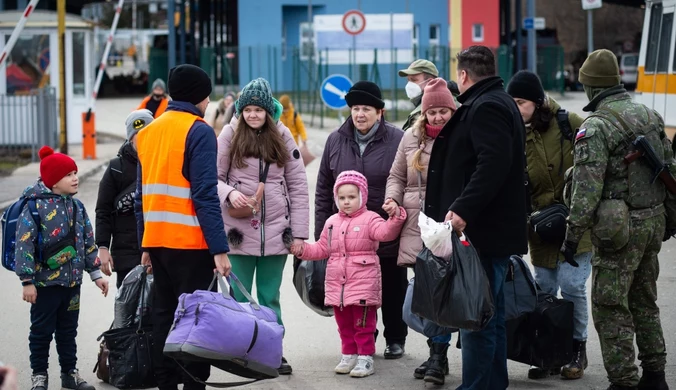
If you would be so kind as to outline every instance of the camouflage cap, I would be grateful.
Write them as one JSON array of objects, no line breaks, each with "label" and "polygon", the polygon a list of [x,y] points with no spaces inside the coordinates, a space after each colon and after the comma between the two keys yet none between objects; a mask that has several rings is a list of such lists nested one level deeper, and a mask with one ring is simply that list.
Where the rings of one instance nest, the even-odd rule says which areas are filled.
[{"label": "camouflage cap", "polygon": [[400,77],[406,77],[410,75],[425,73],[438,77],[439,73],[437,68],[433,62],[423,59],[417,59],[409,65],[408,69],[400,70],[398,73]]},{"label": "camouflage cap", "polygon": [[621,80],[617,58],[614,53],[606,49],[600,49],[591,53],[585,61],[579,71],[579,82],[584,85],[590,87],[612,87],[620,84]]}]

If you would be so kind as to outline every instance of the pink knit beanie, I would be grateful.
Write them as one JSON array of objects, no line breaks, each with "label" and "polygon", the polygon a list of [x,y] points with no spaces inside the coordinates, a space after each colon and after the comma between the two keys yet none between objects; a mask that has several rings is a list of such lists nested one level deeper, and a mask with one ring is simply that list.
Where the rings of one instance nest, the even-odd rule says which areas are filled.
[{"label": "pink knit beanie", "polygon": [[436,108],[447,107],[456,112],[456,106],[452,95],[445,80],[441,78],[436,78],[428,82],[424,89],[421,110],[424,114],[429,108]]},{"label": "pink knit beanie", "polygon": [[334,199],[338,207],[337,193],[339,187],[346,184],[350,184],[354,185],[358,188],[360,195],[360,208],[365,207],[367,202],[368,196],[368,183],[366,177],[362,174],[356,171],[349,170],[351,171],[344,171],[339,174],[334,185]]}]

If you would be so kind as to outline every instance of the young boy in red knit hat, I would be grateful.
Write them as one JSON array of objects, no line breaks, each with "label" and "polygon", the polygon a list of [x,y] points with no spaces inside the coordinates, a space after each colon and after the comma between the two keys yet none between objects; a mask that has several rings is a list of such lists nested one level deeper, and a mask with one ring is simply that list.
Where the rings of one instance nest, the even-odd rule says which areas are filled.
[{"label": "young boy in red knit hat", "polygon": [[29,338],[30,360],[32,371],[32,390],[48,390],[48,360],[51,340],[54,334],[61,367],[62,389],[93,390],[93,386],[82,379],[76,368],[77,356],[76,338],[80,304],[80,288],[84,270],[89,273],[92,280],[106,297],[108,290],[108,281],[102,278],[91,222],[82,203],[73,197],[78,191],[77,167],[75,161],[65,154],[57,153],[45,145],[40,151],[40,179],[24,191],[23,197],[35,199],[41,225],[37,227],[28,206],[24,208],[17,223],[16,262],[16,272],[23,284],[23,300],[31,304],[31,325]]}]

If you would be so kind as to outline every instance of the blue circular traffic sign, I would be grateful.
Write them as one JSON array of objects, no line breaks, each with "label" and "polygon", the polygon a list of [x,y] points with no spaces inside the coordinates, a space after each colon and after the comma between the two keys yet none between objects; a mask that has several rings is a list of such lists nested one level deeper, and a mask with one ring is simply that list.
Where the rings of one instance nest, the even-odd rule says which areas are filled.
[{"label": "blue circular traffic sign", "polygon": [[324,103],[330,108],[337,110],[339,110],[347,106],[345,99],[345,96],[354,83],[346,76],[339,74],[335,74],[327,77],[322,83],[320,91],[320,95]]}]

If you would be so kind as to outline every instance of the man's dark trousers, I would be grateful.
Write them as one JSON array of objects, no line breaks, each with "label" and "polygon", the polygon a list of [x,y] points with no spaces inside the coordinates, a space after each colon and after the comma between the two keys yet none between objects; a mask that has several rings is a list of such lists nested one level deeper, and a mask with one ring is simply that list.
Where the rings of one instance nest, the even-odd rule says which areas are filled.
[{"label": "man's dark trousers", "polygon": [[384,328],[384,337],[387,344],[396,343],[405,344],[406,339],[408,332],[408,327],[403,320],[402,310],[408,285],[407,272],[406,268],[398,266],[396,257],[380,257],[381,272],[382,278],[382,312]]},{"label": "man's dark trousers", "polygon": [[37,301],[30,308],[31,324],[29,339],[30,359],[31,368],[34,374],[48,372],[48,364],[51,340],[54,337],[62,373],[67,373],[71,370],[76,368],[77,360],[77,350],[76,341],[80,304],[80,286],[72,287],[65,287],[56,286],[52,287],[37,287]]},{"label": "man's dark trousers", "polygon": [[[183,376],[184,390],[206,389],[204,385],[195,382],[177,366],[173,360],[164,356],[163,351],[167,336],[172,325],[175,311],[178,305],[178,298],[183,293],[192,293],[197,290],[207,290],[213,277],[214,263],[214,257],[206,250],[180,250],[164,248],[149,248],[154,277],[153,288],[153,309],[152,313],[154,338],[154,359],[155,375],[159,390],[176,390],[179,382],[179,374]],[[184,362],[184,367],[196,378],[206,382],[210,374],[210,365],[206,363],[192,363]]]},{"label": "man's dark trousers", "polygon": [[460,331],[462,354],[462,383],[457,390],[505,390],[509,384],[507,368],[507,359],[505,313],[505,304],[503,292],[509,257],[494,257],[480,256],[482,264],[488,277],[495,306],[495,315],[483,330],[475,332],[463,330]]}]

